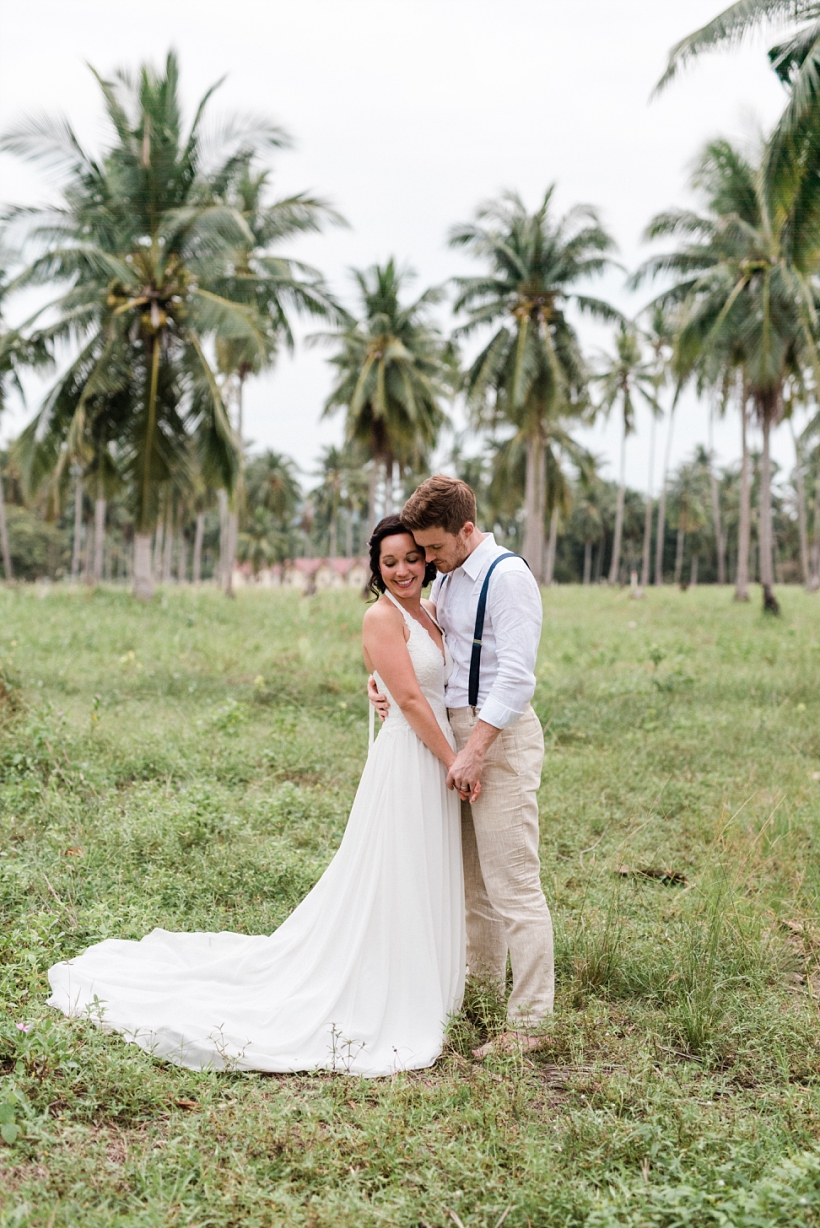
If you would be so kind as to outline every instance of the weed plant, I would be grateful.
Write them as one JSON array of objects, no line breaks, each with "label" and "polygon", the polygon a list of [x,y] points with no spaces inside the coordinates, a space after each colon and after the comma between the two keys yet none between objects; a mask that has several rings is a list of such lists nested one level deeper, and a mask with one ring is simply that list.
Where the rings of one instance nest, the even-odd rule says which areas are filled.
[{"label": "weed plant", "polygon": [[3,1228],[230,1228],[493,1227],[586,1228],[820,1224],[820,917],[820,612],[817,597],[786,589],[779,621],[732,603],[728,590],[652,591],[640,603],[607,588],[548,590],[536,698],[548,745],[541,796],[543,880],[556,922],[557,1010],[542,1051],[474,1061],[472,1048],[503,1028],[503,1000],[487,985],[471,984],[437,1067],[388,1079],[195,1072],[168,1067],[84,1021],[67,1021],[45,1006],[48,966],[107,936],[139,938],[153,927],[265,933],[277,927],[317,879],[338,845],[366,752],[367,714],[358,639],[363,605],[354,594],[241,593],[232,603],[211,590],[171,589],[143,608],[119,590],[0,589],[0,1223]]}]

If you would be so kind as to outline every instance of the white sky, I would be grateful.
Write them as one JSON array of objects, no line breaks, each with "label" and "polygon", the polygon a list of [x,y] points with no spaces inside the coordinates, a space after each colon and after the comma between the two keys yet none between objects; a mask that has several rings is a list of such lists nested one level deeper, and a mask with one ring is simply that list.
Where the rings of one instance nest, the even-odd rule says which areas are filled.
[{"label": "white sky", "polygon": [[[534,207],[547,185],[556,181],[561,209],[581,201],[596,205],[619,244],[621,261],[631,269],[648,253],[639,236],[653,212],[684,201],[688,168],[705,140],[721,133],[745,138],[756,125],[771,126],[785,97],[765,58],[766,36],[738,52],[706,58],[652,103],[649,96],[673,43],[724,8],[724,0],[230,0],[0,0],[0,129],[30,112],[65,112],[88,145],[104,138],[98,89],[86,63],[105,73],[147,58],[160,62],[170,45],[181,55],[183,97],[190,109],[213,81],[228,74],[212,105],[212,114],[251,110],[273,116],[295,136],[295,149],[275,156],[277,193],[311,189],[331,199],[352,226],[297,241],[287,252],[321,267],[338,293],[349,295],[346,269],[394,256],[418,270],[417,290],[475,267],[445,244],[449,226],[470,217],[479,201],[513,187]],[[319,420],[331,377],[322,351],[302,349],[247,390],[246,436],[288,453],[308,472],[322,444],[339,439],[342,420]],[[30,166],[0,154],[0,202],[44,201],[54,187]],[[679,410],[673,461],[707,438],[707,409],[691,400]],[[646,487],[648,419],[628,444],[627,479],[636,488]],[[618,433],[615,422],[587,432],[585,442],[617,469]],[[634,313],[651,294],[626,295],[621,274],[612,274],[593,289]],[[732,418],[716,427],[715,444],[721,461],[734,460],[739,449],[737,422]],[[42,390],[32,384],[28,409],[12,404],[2,425],[4,439],[18,433]],[[793,456],[786,428],[781,428],[774,452],[786,467]],[[582,327],[592,352],[607,342],[606,331]]]}]

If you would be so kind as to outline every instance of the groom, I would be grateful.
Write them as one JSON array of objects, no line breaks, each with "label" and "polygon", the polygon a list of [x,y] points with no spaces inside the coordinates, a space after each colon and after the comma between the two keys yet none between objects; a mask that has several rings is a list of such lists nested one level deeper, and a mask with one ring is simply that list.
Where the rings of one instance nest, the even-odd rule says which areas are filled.
[{"label": "groom", "polygon": [[[553,936],[551,918],[540,881],[538,791],[544,754],[543,731],[530,703],[535,687],[534,669],[541,629],[542,609],[539,587],[522,559],[514,555],[492,563],[508,552],[476,527],[476,501],[471,487],[460,480],[437,474],[422,483],[406,503],[400,517],[438,573],[430,595],[455,664],[445,692],[458,753],[447,777],[448,786],[468,795],[480,780],[481,794],[473,803],[461,801],[462,837],[466,902],[468,972],[505,986],[507,952],[511,959],[513,984],[508,1006],[509,1032],[475,1053],[483,1057],[491,1048],[538,1047],[535,1032],[552,1011],[554,995]],[[476,636],[476,621],[482,590],[490,568],[483,628]],[[475,639],[481,640],[476,693]]]}]

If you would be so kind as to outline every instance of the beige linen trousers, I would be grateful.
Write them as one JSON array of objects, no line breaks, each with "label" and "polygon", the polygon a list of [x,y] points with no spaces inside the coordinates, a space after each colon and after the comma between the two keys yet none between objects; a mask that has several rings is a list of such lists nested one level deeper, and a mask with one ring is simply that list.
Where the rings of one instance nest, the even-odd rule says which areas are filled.
[{"label": "beige linen trousers", "polygon": [[[469,974],[488,977],[505,986],[507,953],[509,950],[514,984],[508,1004],[508,1018],[518,1026],[538,1023],[553,1010],[554,998],[554,965],[552,920],[540,881],[538,791],[544,756],[543,730],[530,704],[519,719],[501,732],[486,754],[481,794],[475,803],[462,802],[461,811],[467,930],[467,961]],[[450,721],[459,751],[465,746],[480,715],[473,708],[449,709]]]}]

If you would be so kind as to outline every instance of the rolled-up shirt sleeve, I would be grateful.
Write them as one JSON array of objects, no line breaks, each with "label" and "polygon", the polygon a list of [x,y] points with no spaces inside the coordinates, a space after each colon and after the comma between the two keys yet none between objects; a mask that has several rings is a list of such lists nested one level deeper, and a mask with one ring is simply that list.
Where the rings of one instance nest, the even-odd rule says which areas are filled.
[{"label": "rolled-up shirt sleeve", "polygon": [[497,675],[480,710],[480,720],[501,730],[512,724],[522,715],[535,692],[535,667],[542,622],[542,604],[539,588],[530,572],[517,567],[505,568],[501,565],[490,581],[487,606],[492,622],[498,666]]}]

